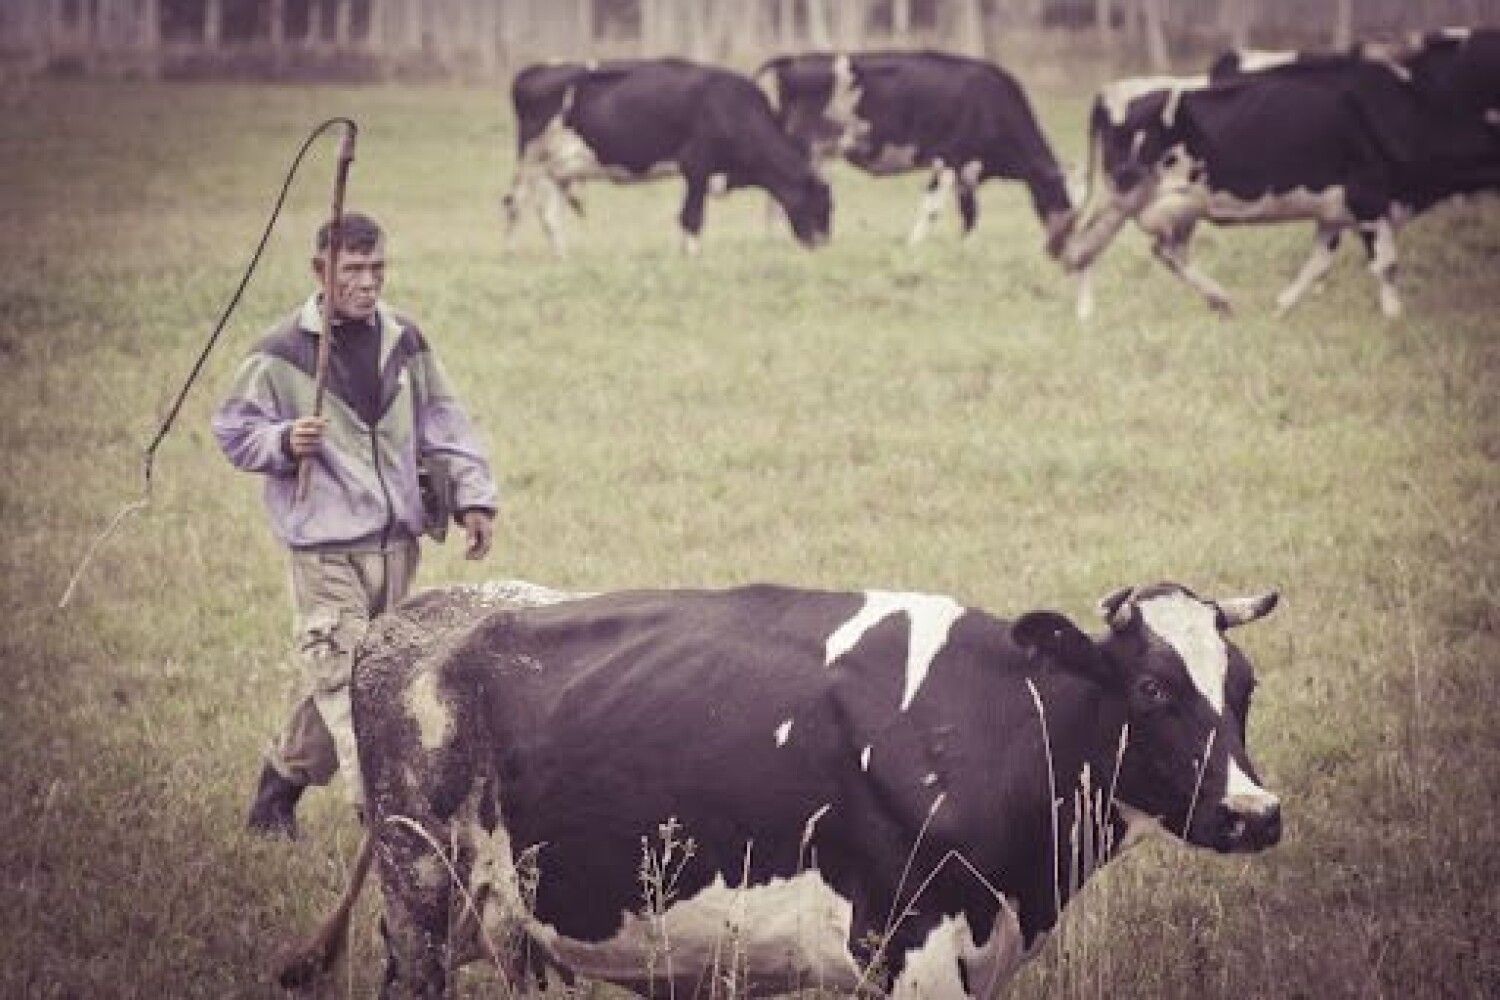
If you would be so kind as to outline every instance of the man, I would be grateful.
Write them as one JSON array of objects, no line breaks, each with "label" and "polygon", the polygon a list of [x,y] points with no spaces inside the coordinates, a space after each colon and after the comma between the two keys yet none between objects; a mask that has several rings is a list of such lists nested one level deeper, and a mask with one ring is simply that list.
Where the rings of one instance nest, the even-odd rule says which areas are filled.
[{"label": "man", "polygon": [[[316,360],[323,324],[323,295],[315,292],[300,308],[272,329],[241,366],[227,398],[214,414],[212,431],[235,467],[264,476],[264,496],[274,533],[290,551],[295,636],[305,689],[281,734],[269,748],[248,818],[248,829],[271,836],[296,837],[295,807],[307,785],[326,785],[341,768],[356,806],[362,797],[349,704],[350,657],[369,620],[406,596],[418,563],[418,538],[426,525],[419,471],[427,469],[467,537],[467,558],[480,559],[491,549],[497,490],[473,429],[421,332],[411,320],[391,310],[380,298],[386,267],[385,239],[379,224],[364,214],[345,213],[341,221],[337,253],[330,255],[331,223],[318,230],[311,270],[322,288],[331,255],[334,261],[332,337],[322,416],[313,416]],[[297,498],[300,464],[308,465],[306,497]]]}]

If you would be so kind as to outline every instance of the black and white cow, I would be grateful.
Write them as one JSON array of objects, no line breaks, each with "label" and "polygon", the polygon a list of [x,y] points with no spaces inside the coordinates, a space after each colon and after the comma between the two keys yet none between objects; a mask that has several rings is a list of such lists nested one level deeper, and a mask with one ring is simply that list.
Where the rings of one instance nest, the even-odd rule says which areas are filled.
[{"label": "black and white cow", "polygon": [[764,93],[753,82],[734,72],[675,59],[535,65],[518,73],[511,88],[518,130],[518,162],[513,184],[503,203],[508,243],[527,204],[534,203],[556,252],[564,252],[560,213],[564,199],[582,211],[571,189],[577,182],[594,179],[629,182],[679,175],[686,181],[686,194],[679,218],[688,252],[697,252],[707,195],[751,185],[762,188],[781,205],[799,242],[811,247],[828,240],[832,210],[829,187],[810,166],[800,148],[781,131]]},{"label": "black and white cow", "polygon": [[[1098,604],[1108,629],[1092,638],[1059,613],[1037,610],[1008,621],[932,594],[827,592],[758,585],[735,590],[621,592],[520,609],[472,587],[427,591],[376,623],[357,656],[352,695],[368,811],[386,903],[387,998],[443,996],[449,970],[474,955],[490,958],[520,983],[543,969],[622,984],[645,995],[690,994],[709,974],[735,978],[738,991],[759,996],[818,986],[844,994],[872,986],[902,1000],[992,996],[1059,918],[1059,910],[1091,872],[1140,835],[1157,829],[1216,852],[1258,852],[1280,840],[1281,803],[1263,787],[1245,748],[1253,669],[1226,631],[1270,613],[1276,593],[1214,602],[1170,583],[1112,592]],[[282,981],[310,971],[310,955]]]},{"label": "black and white cow", "polygon": [[1064,177],[1019,83],[1008,73],[989,62],[938,52],[813,53],[774,58],[754,73],[774,90],[783,127],[819,158],[838,155],[867,172],[880,175],[916,170],[931,170],[931,181],[908,241],[915,243],[923,239],[949,195],[955,195],[965,235],[972,230],[979,214],[975,191],[983,180],[994,177],[1025,182],[1046,233],[1048,252],[1055,256],[1074,216]]},{"label": "black and white cow", "polygon": [[1402,308],[1395,286],[1397,228],[1411,216],[1454,194],[1495,188],[1500,181],[1500,142],[1480,116],[1461,113],[1453,103],[1414,85],[1411,72],[1402,62],[1355,53],[1216,64],[1217,80],[1202,78],[1125,81],[1109,86],[1096,98],[1090,121],[1090,196],[1063,255],[1065,266],[1081,274],[1079,313],[1084,316],[1093,309],[1088,268],[1126,221],[1133,219],[1153,240],[1154,253],[1218,310],[1228,311],[1229,299],[1223,288],[1188,262],[1188,242],[1198,220],[1226,224],[1310,220],[1318,226],[1315,250],[1295,280],[1278,295],[1278,308],[1285,312],[1329,269],[1342,232],[1356,228],[1366,243],[1384,314],[1397,316]]}]

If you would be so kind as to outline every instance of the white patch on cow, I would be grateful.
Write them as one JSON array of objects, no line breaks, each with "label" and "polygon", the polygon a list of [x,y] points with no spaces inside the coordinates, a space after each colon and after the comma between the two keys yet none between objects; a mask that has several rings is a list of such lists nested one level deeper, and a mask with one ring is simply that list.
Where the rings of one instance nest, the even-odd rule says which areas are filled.
[{"label": "white patch on cow", "polygon": [[906,953],[904,966],[890,993],[891,1000],[933,1000],[968,996],[960,974],[959,961],[964,952],[978,952],[966,916],[945,916],[928,934],[922,944]]},{"label": "white patch on cow", "polygon": [[830,665],[857,645],[868,631],[893,614],[906,613],[910,621],[908,646],[901,711],[908,709],[936,656],[941,650],[954,623],[964,612],[964,607],[949,597],[941,595],[879,591],[869,591],[859,612],[828,637],[825,650],[825,665]]},{"label": "white patch on cow", "polygon": [[1139,601],[1137,608],[1148,628],[1177,653],[1184,664],[1195,687],[1217,713],[1223,714],[1225,702],[1225,685],[1228,667],[1228,648],[1217,627],[1217,614],[1213,607],[1178,591]]},{"label": "white patch on cow", "polygon": [[809,846],[813,838],[818,823],[832,808],[832,803],[826,803],[808,817],[804,825],[798,856],[800,865],[805,858]]},{"label": "white patch on cow", "polygon": [[708,193],[713,196],[722,196],[728,192],[728,178],[726,174],[722,173],[715,173],[708,178],[707,189]]},{"label": "white patch on cow", "polygon": [[432,669],[426,669],[419,672],[408,687],[404,699],[407,714],[416,724],[419,742],[424,749],[430,752],[442,747],[449,741],[453,721],[451,711],[441,698],[438,677]]},{"label": "white patch on cow", "polygon": [[1159,91],[1177,91],[1199,89],[1208,85],[1206,76],[1183,77],[1163,76],[1151,76],[1125,79],[1108,84],[1099,90],[1098,101],[1105,110],[1111,124],[1119,126],[1124,123],[1131,102],[1142,96]]},{"label": "white patch on cow", "polygon": [[1494,126],[1500,126],[1500,108],[1491,108],[1486,110],[1484,117],[1485,122],[1489,125]]},{"label": "white patch on cow", "polygon": [[521,157],[554,181],[566,183],[601,179],[621,183],[645,182],[678,175],[680,171],[676,161],[666,160],[652,164],[641,173],[620,166],[602,164],[593,149],[578,132],[563,123],[566,110],[553,119],[541,134],[529,142]]},{"label": "white patch on cow", "polygon": [[925,787],[930,787],[938,783],[940,777],[934,772],[928,772],[923,778],[921,783]]},{"label": "white patch on cow", "polygon": [[1298,55],[1296,51],[1287,51],[1246,49],[1239,52],[1239,69],[1243,72],[1259,72],[1296,62]]},{"label": "white patch on cow", "polygon": [[1207,193],[1207,214],[1214,222],[1275,222],[1302,219],[1310,219],[1329,224],[1351,224],[1354,218],[1349,211],[1345,189],[1342,185],[1334,185],[1316,192],[1304,186],[1285,192],[1264,194],[1258,198],[1246,200],[1226,192],[1215,191]]},{"label": "white patch on cow", "polygon": [[1472,36],[1472,28],[1465,26],[1447,26],[1438,30],[1437,34],[1447,39],[1459,42],[1467,42]]},{"label": "white patch on cow", "polygon": [[977,185],[982,177],[983,165],[982,161],[972,160],[964,164],[959,173],[959,177],[966,186],[971,187]]},{"label": "white patch on cow", "polygon": [[775,730],[775,740],[778,747],[784,746],[788,742],[793,725],[793,720],[789,718],[783,721]]},{"label": "white patch on cow", "polygon": [[918,149],[916,144],[887,143],[881,147],[877,155],[860,163],[861,168],[874,175],[887,175],[908,172],[918,167],[917,159]]},{"label": "white patch on cow", "polygon": [[872,752],[872,746],[866,745],[862,750],[860,754],[861,771],[868,771]]},{"label": "white patch on cow", "polygon": [[[990,935],[983,944],[976,942],[966,915],[944,916],[919,946],[908,951],[903,968],[890,993],[891,1000],[948,1000],[961,997],[994,997],[1042,941],[1040,935],[1031,950],[1025,950],[1019,922],[1014,906],[1002,898]],[[964,988],[963,972],[967,974],[968,990]]]},{"label": "white patch on cow", "polygon": [[1233,813],[1257,817],[1264,817],[1278,809],[1280,805],[1279,799],[1259,785],[1231,758],[1229,762],[1229,771],[1226,794],[1223,804]]},{"label": "white patch on cow", "polygon": [[663,938],[670,943],[673,968],[691,982],[696,982],[701,971],[715,966],[725,967],[731,954],[744,955],[743,969],[750,981],[802,982],[847,994],[860,982],[860,968],[846,946],[853,912],[850,901],[835,893],[816,869],[745,888],[730,888],[720,876],[698,893],[670,904],[662,914],[648,916],[625,913],[621,929],[610,939],[596,943],[565,938],[549,925],[539,925],[533,933],[539,942],[577,976],[620,982],[642,981],[648,956],[661,954]]}]

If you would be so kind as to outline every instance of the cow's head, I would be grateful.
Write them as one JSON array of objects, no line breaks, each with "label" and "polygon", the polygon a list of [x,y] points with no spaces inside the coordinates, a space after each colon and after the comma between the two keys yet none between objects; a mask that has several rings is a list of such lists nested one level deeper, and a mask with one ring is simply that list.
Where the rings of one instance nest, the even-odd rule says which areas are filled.
[{"label": "cow's head", "polygon": [[1065,238],[1059,256],[1069,272],[1088,267],[1126,223],[1148,205],[1162,184],[1163,178],[1177,170],[1182,132],[1178,117],[1185,92],[1201,85],[1197,80],[1171,81],[1154,78],[1140,81],[1122,81],[1106,89],[1096,100],[1090,116],[1090,158],[1087,193],[1077,220]]},{"label": "cow's head", "polygon": [[830,185],[810,168],[777,193],[795,236],[804,246],[816,247],[828,242],[831,234],[832,198]]},{"label": "cow's head", "polygon": [[1246,727],[1255,680],[1250,662],[1228,638],[1228,630],[1267,615],[1277,604],[1277,593],[1218,601],[1205,600],[1175,583],[1114,591],[1098,607],[1110,627],[1107,636],[1096,642],[1060,616],[1044,611],[1025,616],[1014,627],[1021,645],[1041,648],[1064,663],[1082,667],[1123,702],[1127,730],[1114,798],[1123,816],[1134,822],[1158,821],[1163,828],[1189,843],[1223,852],[1259,851],[1276,844],[1282,835],[1280,801],[1262,787],[1246,748]]}]

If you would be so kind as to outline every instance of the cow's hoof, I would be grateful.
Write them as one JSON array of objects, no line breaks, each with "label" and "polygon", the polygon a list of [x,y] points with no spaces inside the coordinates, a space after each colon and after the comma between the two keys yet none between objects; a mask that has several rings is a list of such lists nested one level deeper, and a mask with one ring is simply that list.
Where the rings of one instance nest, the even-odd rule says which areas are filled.
[{"label": "cow's hoof", "polygon": [[1219,296],[1213,296],[1208,301],[1210,308],[1218,315],[1222,318],[1231,318],[1233,315],[1233,309],[1231,301],[1227,297]]}]

